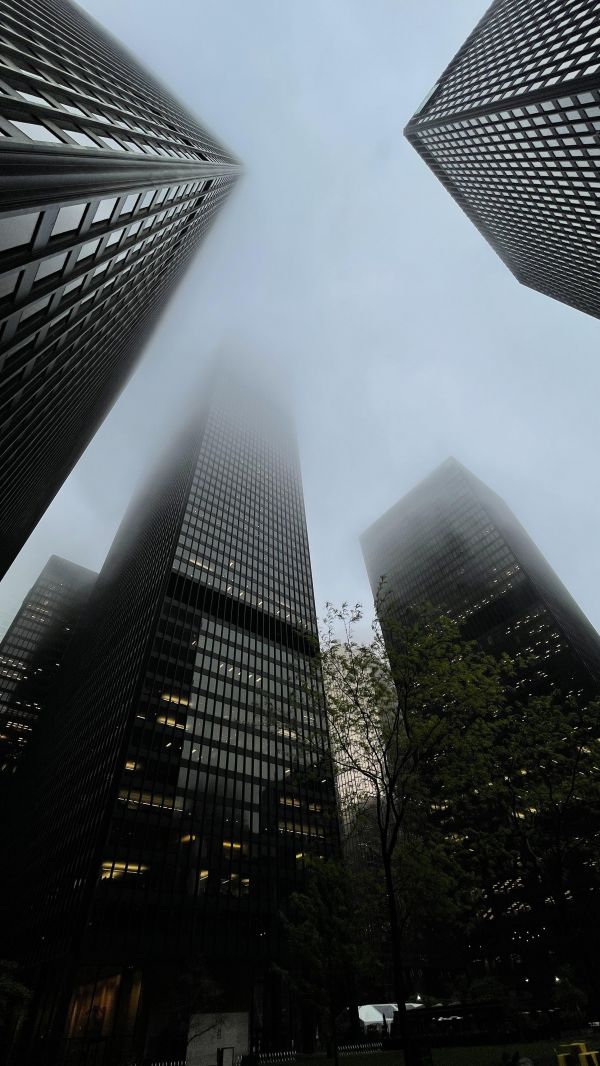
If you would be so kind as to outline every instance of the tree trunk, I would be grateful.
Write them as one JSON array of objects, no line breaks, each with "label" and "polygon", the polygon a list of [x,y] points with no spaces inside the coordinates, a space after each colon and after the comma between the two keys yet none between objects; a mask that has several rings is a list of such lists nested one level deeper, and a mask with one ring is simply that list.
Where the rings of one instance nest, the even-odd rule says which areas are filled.
[{"label": "tree trunk", "polygon": [[335,1019],[334,1021],[333,1026],[332,1040],[333,1058],[334,1066],[339,1066],[339,1053],[338,1046],[337,1035],[335,1031]]},{"label": "tree trunk", "polygon": [[391,856],[382,849],[382,853],[390,927],[390,934],[392,953],[393,993],[397,1003],[397,1014],[395,1019],[397,1031],[402,1043],[404,1054],[405,1066],[422,1066],[423,1059],[419,1042],[411,1035],[408,1018],[408,1013],[405,1006],[407,993],[402,963],[402,948],[400,926],[392,872]]}]

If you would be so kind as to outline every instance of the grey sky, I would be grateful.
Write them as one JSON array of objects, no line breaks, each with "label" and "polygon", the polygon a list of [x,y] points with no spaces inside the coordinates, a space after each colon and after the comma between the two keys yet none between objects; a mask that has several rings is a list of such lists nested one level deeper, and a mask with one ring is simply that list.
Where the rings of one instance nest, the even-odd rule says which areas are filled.
[{"label": "grey sky", "polygon": [[51,552],[99,569],[134,486],[179,418],[191,384],[219,346],[260,353],[287,368],[294,390],[318,607],[328,600],[368,601],[370,594],[357,538],[363,529],[448,455],[452,453],[505,498],[596,626],[600,626],[597,549],[600,533],[600,499],[596,488],[599,452],[600,323],[519,286],[402,137],[403,126],[486,7],[483,0],[187,0],[86,0],[85,7],[183,100],[245,163],[246,175],[223,210],[148,347],[139,369],[0,587],[0,622],[6,625]]}]

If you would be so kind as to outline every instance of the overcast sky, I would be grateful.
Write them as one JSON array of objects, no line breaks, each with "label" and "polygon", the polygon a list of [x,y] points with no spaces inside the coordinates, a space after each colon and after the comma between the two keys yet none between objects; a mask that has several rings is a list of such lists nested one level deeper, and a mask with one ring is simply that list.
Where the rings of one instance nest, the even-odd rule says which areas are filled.
[{"label": "overcast sky", "polygon": [[289,372],[293,383],[318,607],[328,600],[369,601],[370,595],[358,542],[361,531],[451,453],[505,498],[593,622],[600,627],[597,549],[600,540],[599,449],[600,322],[519,286],[402,136],[402,128],[485,9],[485,0],[156,0],[86,0],[85,7],[176,93],[242,159],[247,173],[218,219],[148,346],[138,370],[0,587],[0,622],[5,627],[51,552],[99,569],[133,489],[179,418],[188,387],[219,346],[264,354]]}]

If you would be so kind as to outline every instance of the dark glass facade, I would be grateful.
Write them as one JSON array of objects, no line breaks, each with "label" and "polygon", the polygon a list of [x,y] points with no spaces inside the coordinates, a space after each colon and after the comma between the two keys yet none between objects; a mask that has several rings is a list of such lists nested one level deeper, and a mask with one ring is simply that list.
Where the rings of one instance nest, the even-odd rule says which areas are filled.
[{"label": "dark glass facade", "polygon": [[81,618],[97,576],[94,572],[57,556],[52,556],[33,585],[0,644],[0,775],[13,773],[29,742],[55,683],[59,667]]},{"label": "dark glass facade", "polygon": [[600,317],[600,254],[596,235],[600,213],[600,13],[595,0],[567,3],[562,0],[495,0],[407,126],[406,136],[520,282],[590,314]]},{"label": "dark glass facade", "polygon": [[194,418],[128,512],[101,573],[91,604],[89,636],[78,647],[43,749],[43,764],[32,769],[35,786],[23,803],[31,837],[18,874],[29,948],[42,974],[33,1041],[38,1055],[53,1036],[61,1035],[60,1061],[122,1063],[135,1054],[159,1057],[185,1052],[185,1034],[178,1030],[172,989],[201,962],[221,987],[223,1010],[247,1012],[254,1041],[263,1046],[288,1046],[302,1024],[276,973],[281,909],[289,892],[300,884],[306,855],[329,855],[339,839],[321,680],[314,668],[316,623],[298,455],[289,421],[249,384],[221,377],[211,386],[209,404]]},{"label": "dark glass facade", "polygon": [[0,576],[4,573],[91,438],[134,367],[145,339],[239,171],[234,159],[139,64],[78,8],[63,0],[0,0],[0,409]]},{"label": "dark glass facade", "polygon": [[522,656],[528,664],[518,684],[524,695],[558,688],[565,694],[597,695],[600,682],[600,637],[504,501],[456,460],[450,458],[371,526],[363,536],[362,545],[371,585],[376,595],[383,577],[389,607],[403,613],[427,603],[458,622],[465,637],[478,641],[483,650],[493,655]]}]

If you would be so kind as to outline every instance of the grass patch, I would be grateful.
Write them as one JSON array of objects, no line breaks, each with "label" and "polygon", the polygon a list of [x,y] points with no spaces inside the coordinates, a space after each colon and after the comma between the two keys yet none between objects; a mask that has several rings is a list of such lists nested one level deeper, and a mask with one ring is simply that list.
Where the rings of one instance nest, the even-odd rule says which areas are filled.
[{"label": "grass patch", "polygon": [[534,1066],[556,1066],[556,1041],[538,1041],[534,1043],[517,1043],[513,1045],[445,1048],[435,1048],[432,1052],[434,1066],[500,1066],[503,1051],[512,1054],[518,1049],[522,1057],[530,1058]]},{"label": "grass patch", "polygon": [[[431,1053],[434,1066],[500,1066],[503,1052],[512,1054],[518,1049],[522,1057],[530,1058],[534,1066],[557,1066],[557,1049],[559,1044],[579,1039],[575,1036],[569,1035],[560,1039],[537,1041],[532,1043],[518,1042],[511,1045],[492,1045],[469,1047],[433,1048]],[[368,1054],[340,1055],[340,1066],[404,1066],[404,1058],[401,1051],[390,1051]],[[296,1066],[332,1066],[332,1060],[322,1055],[297,1057]],[[589,1049],[598,1049],[597,1037],[583,1036]]]},{"label": "grass patch", "polygon": [[[556,1048],[561,1041],[548,1040],[532,1043],[517,1043],[510,1045],[440,1048],[432,1048],[431,1054],[434,1066],[500,1066],[502,1053],[506,1051],[512,1054],[518,1049],[521,1056],[530,1058],[534,1066],[556,1066]],[[404,1058],[401,1050],[368,1054],[348,1055],[340,1055],[340,1066],[404,1066]],[[295,1066],[332,1066],[332,1060],[318,1054],[313,1056],[299,1056]],[[588,1047],[597,1046],[588,1042]]]}]

